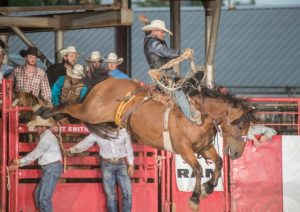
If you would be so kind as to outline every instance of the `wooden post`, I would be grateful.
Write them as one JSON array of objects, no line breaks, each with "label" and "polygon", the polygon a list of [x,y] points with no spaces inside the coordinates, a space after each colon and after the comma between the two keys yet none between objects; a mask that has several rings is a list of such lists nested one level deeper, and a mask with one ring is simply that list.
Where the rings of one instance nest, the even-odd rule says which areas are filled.
[{"label": "wooden post", "polygon": [[[214,64],[215,52],[217,40],[218,31],[219,27],[219,23],[221,11],[221,6],[222,4],[221,0],[207,0],[206,3],[205,9],[207,22],[209,22],[212,17],[210,26],[206,26],[206,42],[208,43],[206,49],[207,47],[206,56],[206,86],[211,87],[215,86],[214,85]],[[208,25],[207,23],[205,24]]]},{"label": "wooden post", "polygon": [[55,62],[57,63],[62,62],[58,60],[63,59],[58,57],[58,52],[63,48],[64,42],[64,32],[61,30],[59,30],[55,32]]},{"label": "wooden post", "polygon": [[[170,28],[173,34],[173,36],[171,36],[171,47],[175,49],[180,50],[181,48],[181,10],[180,12],[181,6],[181,2],[179,1],[170,0]],[[181,72],[180,63],[176,65],[175,64],[174,69],[179,76]]]},{"label": "wooden post", "polygon": [[[115,51],[118,56],[118,57],[122,57],[124,58],[124,62],[119,66],[119,69],[131,77],[132,73],[131,72],[131,27],[125,26],[115,27]],[[126,8],[131,8],[131,0],[122,0],[120,3],[120,0],[119,0],[121,7]],[[127,2],[127,6],[125,5]]]}]

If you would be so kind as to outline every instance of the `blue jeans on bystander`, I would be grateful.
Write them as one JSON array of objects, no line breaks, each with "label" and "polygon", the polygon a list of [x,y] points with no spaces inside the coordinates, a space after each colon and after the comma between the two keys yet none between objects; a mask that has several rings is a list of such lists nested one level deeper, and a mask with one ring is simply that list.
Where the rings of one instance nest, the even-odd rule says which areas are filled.
[{"label": "blue jeans on bystander", "polygon": [[51,212],[53,211],[52,202],[52,198],[54,190],[58,180],[60,177],[62,173],[62,164],[59,162],[55,162],[44,166],[42,166],[42,169],[43,175],[37,187],[36,188],[34,193],[35,201],[37,208],[42,212]]},{"label": "blue jeans on bystander", "polygon": [[122,211],[125,212],[129,212],[131,211],[132,203],[132,196],[130,180],[129,175],[128,177],[127,165],[123,162],[118,163],[102,162],[101,166],[103,181],[104,188],[106,195],[106,200],[107,208],[108,212],[118,212],[117,202],[116,191],[116,182],[117,182],[121,189],[122,195]]}]

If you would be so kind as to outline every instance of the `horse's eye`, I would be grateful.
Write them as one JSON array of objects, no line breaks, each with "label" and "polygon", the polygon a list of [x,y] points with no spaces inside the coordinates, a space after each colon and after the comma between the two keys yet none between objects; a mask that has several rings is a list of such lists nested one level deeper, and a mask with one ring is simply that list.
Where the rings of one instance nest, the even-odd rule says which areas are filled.
[{"label": "horse's eye", "polygon": [[243,128],[242,124],[240,123],[236,126],[240,129],[238,130],[242,130]]}]

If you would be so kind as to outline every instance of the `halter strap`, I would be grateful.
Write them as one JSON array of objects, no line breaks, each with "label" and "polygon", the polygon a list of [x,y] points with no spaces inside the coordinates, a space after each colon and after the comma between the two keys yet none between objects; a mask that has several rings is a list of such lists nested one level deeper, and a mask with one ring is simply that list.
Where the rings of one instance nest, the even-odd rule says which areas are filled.
[{"label": "halter strap", "polygon": [[233,135],[231,132],[225,132],[223,133],[218,125],[220,124],[220,120],[224,118],[225,117],[230,114],[233,107],[232,104],[229,104],[228,108],[225,112],[225,113],[220,116],[221,117],[215,118],[209,114],[205,108],[205,100],[201,95],[202,104],[203,102],[204,109],[209,116],[213,119],[213,124],[215,128],[220,134],[223,138],[225,136],[223,135],[228,135],[236,140],[244,142],[247,136],[246,135],[238,136]]}]

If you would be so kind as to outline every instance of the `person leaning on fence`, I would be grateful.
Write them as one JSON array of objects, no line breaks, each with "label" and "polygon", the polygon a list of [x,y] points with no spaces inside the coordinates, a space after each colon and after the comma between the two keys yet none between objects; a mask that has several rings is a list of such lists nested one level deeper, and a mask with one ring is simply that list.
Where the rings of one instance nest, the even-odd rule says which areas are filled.
[{"label": "person leaning on fence", "polygon": [[66,48],[61,50],[57,53],[60,58],[62,58],[62,62],[60,63],[49,66],[46,72],[48,77],[50,86],[52,87],[53,85],[57,80],[60,76],[65,76],[68,69],[72,69],[75,64],[76,64],[78,57],[79,53],[74,46],[70,46]]},{"label": "person leaning on fence", "polygon": [[54,106],[57,106],[61,104],[68,104],[79,103],[83,99],[87,92],[87,87],[83,84],[82,79],[84,76],[84,69],[82,65],[78,64],[77,64],[72,68],[74,69],[67,69],[66,74],[66,76],[60,76],[54,84],[51,89],[52,95],[52,101]]},{"label": "person leaning on fence", "polygon": [[122,194],[122,212],[130,212],[132,205],[132,194],[130,180],[129,176],[133,176],[134,172],[134,159],[130,136],[127,132],[125,128],[124,128],[119,131],[119,135],[117,132],[113,132],[109,133],[110,139],[105,139],[98,136],[92,133],[85,138],[80,142],[66,151],[65,153],[68,154],[80,153],[88,149],[96,142],[100,148],[101,166],[103,181],[104,190],[106,195],[106,204],[108,212],[117,212],[117,205],[116,186],[116,182],[120,186]]},{"label": "person leaning on fence", "polygon": [[252,140],[255,147],[259,146],[263,143],[267,142],[269,140],[278,133],[272,128],[267,127],[262,125],[255,125],[255,124],[251,122],[250,125],[250,127],[248,131],[247,138],[248,140]]},{"label": "person leaning on fence", "polygon": [[107,63],[108,67],[108,75],[113,77],[117,79],[130,79],[129,76],[124,73],[117,67],[124,62],[123,58],[118,58],[118,56],[114,53],[110,53],[107,58],[107,59],[103,60]]},{"label": "person leaning on fence", "polygon": [[[144,53],[151,70],[152,69],[160,69],[163,65],[167,63],[171,60],[180,56],[180,50],[176,50],[168,47],[164,39],[166,33],[173,35],[172,32],[167,29],[164,21],[160,20],[154,20],[150,23],[148,19],[143,15],[139,16],[140,21],[146,25],[141,30],[145,32],[144,43]],[[195,124],[200,125],[202,124],[201,113],[192,106],[189,102],[186,95],[183,91],[183,89],[177,89],[173,93],[175,100],[179,106],[186,118]],[[167,76],[167,78],[172,80],[173,82],[177,81],[180,77],[172,68],[170,69],[161,70],[161,75]],[[201,80],[203,76],[199,79]]]},{"label": "person leaning on fence", "polygon": [[54,125],[54,121],[51,119],[43,119],[37,115],[36,118],[27,124],[27,125],[31,131],[35,130],[39,136],[39,141],[37,145],[34,150],[22,158],[20,159],[14,159],[12,164],[10,165],[8,169],[10,172],[15,171],[18,167],[22,167],[27,165],[38,159],[38,163],[42,168],[42,176],[39,183],[35,189],[34,194],[35,202],[38,209],[43,212],[49,212],[53,211],[52,201],[52,197],[54,192],[55,187],[61,175],[63,170],[61,160],[62,162],[62,157],[59,142],[55,135],[51,132],[50,127]]},{"label": "person leaning on fence", "polygon": [[13,79],[14,91],[19,91],[23,92],[32,93],[35,97],[40,98],[40,95],[47,103],[51,104],[51,92],[47,76],[45,72],[39,68],[38,68],[36,64],[37,58],[40,54],[39,55],[39,50],[35,47],[30,47],[26,50],[21,50],[20,55],[25,58],[26,63],[13,69],[12,74],[8,77]]}]

